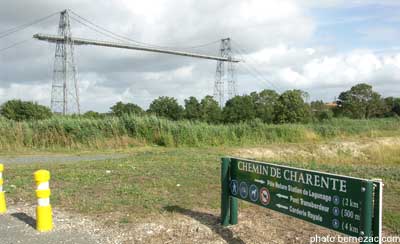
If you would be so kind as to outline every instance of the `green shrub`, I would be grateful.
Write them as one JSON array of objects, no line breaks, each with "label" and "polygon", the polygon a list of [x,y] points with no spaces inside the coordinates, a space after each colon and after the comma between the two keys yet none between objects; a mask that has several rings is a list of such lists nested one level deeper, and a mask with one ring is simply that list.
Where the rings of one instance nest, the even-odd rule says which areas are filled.
[{"label": "green shrub", "polygon": [[51,110],[47,107],[31,102],[27,101],[15,100],[10,100],[1,105],[0,110],[0,114],[6,118],[17,121],[30,120],[40,120],[50,118],[52,114]]}]

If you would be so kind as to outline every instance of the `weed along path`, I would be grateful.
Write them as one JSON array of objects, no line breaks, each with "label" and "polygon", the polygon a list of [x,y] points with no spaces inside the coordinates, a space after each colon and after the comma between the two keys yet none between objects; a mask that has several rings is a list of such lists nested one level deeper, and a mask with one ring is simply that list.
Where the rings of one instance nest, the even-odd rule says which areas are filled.
[{"label": "weed along path", "polygon": [[[382,178],[385,184],[383,200],[384,207],[383,214],[384,236],[395,236],[400,234],[400,210],[397,204],[400,200],[400,144],[376,142],[353,150],[347,150],[348,143],[338,145],[326,143],[268,145],[254,149],[248,148],[180,148],[153,147],[132,149],[123,157],[109,158],[100,160],[56,161],[49,160],[38,162],[39,156],[33,162],[14,163],[9,160],[3,174],[8,210],[5,215],[0,215],[0,243],[92,243],[271,243],[275,244],[308,243],[313,236],[336,236],[342,234],[239,200],[239,224],[226,227],[220,225],[221,173],[220,158],[225,155],[239,156],[273,162],[283,161],[285,165],[363,178]],[[35,184],[32,173],[41,168],[51,171],[51,202],[54,212],[54,230],[48,233],[38,233],[32,227],[35,217]],[[355,145],[366,143],[354,141]]]}]

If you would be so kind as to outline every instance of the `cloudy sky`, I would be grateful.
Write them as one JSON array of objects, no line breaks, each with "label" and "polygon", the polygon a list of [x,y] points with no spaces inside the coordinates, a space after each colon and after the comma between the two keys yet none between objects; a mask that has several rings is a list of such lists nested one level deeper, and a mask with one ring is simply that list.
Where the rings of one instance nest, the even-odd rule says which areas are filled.
[{"label": "cloudy sky", "polygon": [[[36,33],[57,34],[58,15],[29,28],[2,38],[1,32],[68,8],[87,19],[111,31],[138,41],[189,51],[217,55],[219,46],[218,39],[231,36],[235,55],[245,61],[237,66],[237,85],[239,94],[268,89],[283,91],[287,89],[301,89],[309,92],[311,100],[320,99],[331,101],[341,92],[360,82],[367,82],[385,96],[400,96],[400,16],[400,1],[394,0],[248,0],[206,0],[202,1],[188,0],[152,0],[144,1],[122,0],[73,0],[65,1],[43,0],[0,0],[0,102],[12,99],[32,100],[49,106],[55,45],[33,40],[32,35]],[[202,97],[213,92],[213,85],[215,77],[216,61],[204,60],[168,55],[90,46],[78,46],[75,51],[75,60],[77,65],[82,109],[106,112],[116,101],[133,102],[146,108],[153,99],[159,96],[175,96],[182,104],[184,99],[190,96]],[[97,33],[73,19],[71,23],[74,36],[106,40],[113,40],[107,36]],[[21,41],[27,41],[17,46],[1,51],[5,48]],[[215,42],[205,47],[192,47],[211,42]]]}]

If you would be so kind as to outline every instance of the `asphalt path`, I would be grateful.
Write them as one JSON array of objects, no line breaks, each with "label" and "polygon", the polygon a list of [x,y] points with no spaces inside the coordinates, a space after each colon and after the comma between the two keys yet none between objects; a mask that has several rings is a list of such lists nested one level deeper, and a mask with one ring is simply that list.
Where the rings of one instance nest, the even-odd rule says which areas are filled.
[{"label": "asphalt path", "polygon": [[102,154],[80,155],[40,155],[18,156],[0,156],[0,163],[7,165],[20,164],[26,164],[47,163],[70,163],[86,161],[99,161],[103,160],[116,159],[125,158],[129,156],[128,154],[122,154],[115,153],[111,154]]}]

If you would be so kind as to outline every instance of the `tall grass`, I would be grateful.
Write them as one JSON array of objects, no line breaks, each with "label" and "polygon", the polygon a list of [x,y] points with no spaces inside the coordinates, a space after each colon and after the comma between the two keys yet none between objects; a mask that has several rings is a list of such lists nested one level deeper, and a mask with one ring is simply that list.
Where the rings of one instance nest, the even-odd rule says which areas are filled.
[{"label": "tall grass", "polygon": [[300,142],[322,140],[337,137],[360,136],[378,136],[391,135],[395,133],[400,134],[400,120],[395,118],[385,119],[363,120],[336,119],[322,123],[308,124],[294,124],[272,125],[261,123],[256,121],[246,123],[222,125],[212,125],[200,122],[182,121],[172,121],[152,116],[139,117],[135,116],[125,116],[123,117],[109,117],[102,119],[93,119],[66,117],[55,117],[51,119],[38,121],[17,122],[4,119],[0,119],[0,150],[13,150],[22,148],[43,149],[58,149],[62,148],[73,149],[80,149],[85,148],[89,149],[118,148],[139,145],[156,145],[172,147],[181,146],[225,146],[260,145],[269,143]]}]

